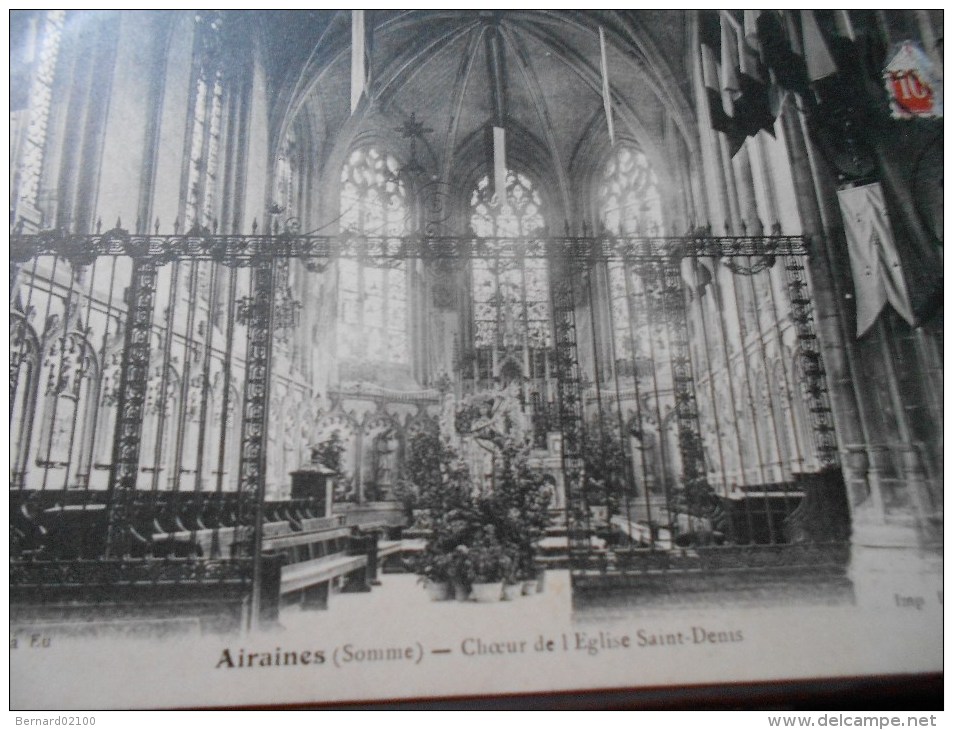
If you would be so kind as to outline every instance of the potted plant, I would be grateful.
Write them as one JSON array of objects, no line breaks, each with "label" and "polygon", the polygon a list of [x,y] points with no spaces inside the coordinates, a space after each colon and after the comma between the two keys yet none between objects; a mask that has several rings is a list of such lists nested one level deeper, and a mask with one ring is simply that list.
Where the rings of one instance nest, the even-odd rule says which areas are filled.
[{"label": "potted plant", "polygon": [[417,571],[419,575],[418,581],[424,585],[431,600],[440,601],[449,599],[451,595],[451,555],[427,551],[422,554],[417,566]]},{"label": "potted plant", "polygon": [[544,568],[541,567],[536,570],[536,587],[535,589],[537,593],[543,593],[545,589],[545,580],[546,572]]},{"label": "potted plant", "polygon": [[470,597],[471,590],[474,583],[475,575],[473,560],[470,550],[466,545],[458,545],[449,557],[449,575],[453,588],[455,600],[464,601]]},{"label": "potted plant", "polygon": [[[479,504],[485,522],[496,526],[496,538],[504,545],[512,565],[512,583],[519,584],[519,591],[524,594],[537,593],[537,577],[536,559],[539,541],[544,535],[550,519],[552,492],[543,473],[530,465],[528,446],[512,440],[504,444],[501,451],[494,492]],[[516,589],[509,589],[510,594],[514,593]]]},{"label": "potted plant", "polygon": [[507,551],[508,566],[503,578],[503,600],[514,600],[520,595],[522,587],[522,583],[520,579],[520,572],[518,568],[518,560],[515,554],[515,550],[511,548]]},{"label": "potted plant", "polygon": [[504,578],[511,569],[512,561],[496,537],[494,527],[486,524],[481,535],[477,538],[476,543],[469,551],[469,555],[473,572],[473,580],[471,590],[472,598],[478,602],[491,602],[499,600],[502,596]]},{"label": "potted plant", "polygon": [[528,555],[523,554],[517,573],[521,588],[522,595],[531,595],[537,593],[537,572],[532,554]]}]

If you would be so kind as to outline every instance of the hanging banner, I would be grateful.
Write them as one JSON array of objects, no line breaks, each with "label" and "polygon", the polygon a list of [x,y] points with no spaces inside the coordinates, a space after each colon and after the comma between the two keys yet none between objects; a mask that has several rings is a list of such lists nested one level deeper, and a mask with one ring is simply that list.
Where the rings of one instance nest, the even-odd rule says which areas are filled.
[{"label": "hanging banner", "polygon": [[494,181],[494,194],[497,199],[497,204],[502,205],[506,204],[506,171],[505,132],[504,128],[493,126]]},{"label": "hanging banner", "polygon": [[365,14],[365,10],[352,10],[351,83],[351,114],[356,110],[362,96],[367,92],[370,79],[370,54]]},{"label": "hanging banner", "polygon": [[602,93],[610,143],[613,147],[615,143],[614,127],[611,95],[608,72],[607,52],[604,28],[600,25],[599,30],[601,71],[602,79]]},{"label": "hanging banner", "polygon": [[914,41],[905,41],[884,69],[883,75],[890,100],[893,118],[901,119],[943,117],[943,87],[942,72],[938,70],[923,50]]},{"label": "hanging banner", "polygon": [[861,337],[876,320],[884,305],[889,301],[894,308],[911,326],[915,326],[915,320],[886,209],[882,187],[879,183],[837,191],[844,222],[856,301],[857,336]]}]

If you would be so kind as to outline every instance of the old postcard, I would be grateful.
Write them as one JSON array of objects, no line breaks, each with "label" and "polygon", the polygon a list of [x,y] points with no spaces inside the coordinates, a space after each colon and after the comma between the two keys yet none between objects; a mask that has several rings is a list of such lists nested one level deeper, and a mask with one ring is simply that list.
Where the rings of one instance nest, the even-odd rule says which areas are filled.
[{"label": "old postcard", "polygon": [[345,10],[276,11],[23,10],[10,13],[10,702],[15,710],[261,706],[940,673],[942,669],[942,11]]}]

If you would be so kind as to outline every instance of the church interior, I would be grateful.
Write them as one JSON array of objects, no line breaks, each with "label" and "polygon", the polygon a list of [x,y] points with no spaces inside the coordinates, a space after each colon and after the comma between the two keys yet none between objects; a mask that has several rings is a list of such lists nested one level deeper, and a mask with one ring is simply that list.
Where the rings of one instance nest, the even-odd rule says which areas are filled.
[{"label": "church interior", "polygon": [[[412,10],[151,11],[25,10],[11,12],[10,333],[11,614],[16,622],[138,615],[149,621],[198,620],[209,626],[275,621],[289,601],[324,608],[338,590],[378,591],[378,572],[448,571],[462,544],[494,556],[512,531],[513,563],[531,579],[543,568],[569,571],[575,601],[698,590],[698,581],[793,582],[863,598],[865,576],[881,568],[940,579],[942,543],[942,11]],[[439,540],[453,497],[472,508],[521,499],[517,517],[471,539]]]}]

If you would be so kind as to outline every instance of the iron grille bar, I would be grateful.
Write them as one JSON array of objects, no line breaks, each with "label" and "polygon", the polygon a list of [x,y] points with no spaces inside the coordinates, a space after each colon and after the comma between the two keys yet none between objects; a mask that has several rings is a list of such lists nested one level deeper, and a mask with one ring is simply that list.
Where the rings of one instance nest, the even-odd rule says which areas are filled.
[{"label": "iron grille bar", "polygon": [[588,483],[582,451],[585,438],[584,419],[576,336],[575,303],[572,268],[564,255],[551,259],[552,272],[550,292],[554,325],[554,342],[559,421],[562,438],[561,456],[564,475],[567,531],[570,563],[574,570],[586,565],[591,549],[591,518],[588,500]]},{"label": "iron grille bar", "polygon": [[28,235],[15,233],[11,235],[11,261],[24,262],[37,255],[56,255],[75,260],[88,260],[100,256],[150,256],[157,264],[192,259],[216,261],[233,265],[254,266],[263,259],[276,258],[322,259],[339,257],[371,260],[517,258],[546,258],[558,251],[571,262],[622,260],[652,260],[665,261],[687,257],[739,257],[773,255],[800,256],[808,254],[805,236],[687,237],[548,237],[532,238],[494,237],[383,237],[347,235],[332,236],[252,235],[155,235],[131,234],[123,229],[114,229],[101,234],[73,235],[59,229]]},{"label": "iron grille bar", "polygon": [[157,275],[157,267],[149,258],[134,259],[130,286],[127,292],[129,305],[121,367],[116,433],[107,496],[107,508],[108,522],[106,540],[106,556],[111,557],[122,557],[126,550],[130,503],[136,488],[145,400],[148,383],[148,372]]}]

